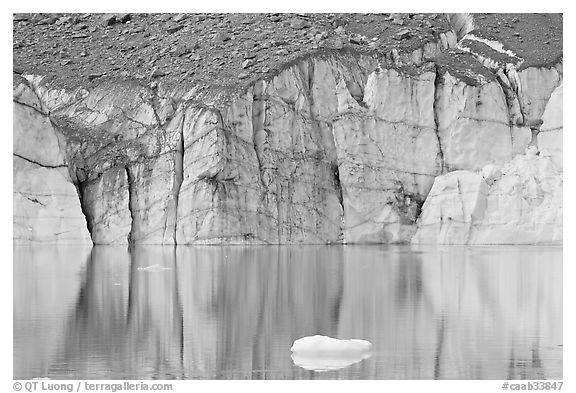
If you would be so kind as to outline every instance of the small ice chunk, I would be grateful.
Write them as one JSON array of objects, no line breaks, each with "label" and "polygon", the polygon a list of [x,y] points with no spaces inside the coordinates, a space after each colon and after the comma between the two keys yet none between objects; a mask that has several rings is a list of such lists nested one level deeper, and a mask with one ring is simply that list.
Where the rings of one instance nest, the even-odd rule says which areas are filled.
[{"label": "small ice chunk", "polygon": [[343,340],[320,335],[315,335],[301,338],[295,341],[291,349],[292,352],[312,354],[324,354],[331,355],[355,353],[371,351],[372,345],[369,341],[357,339],[351,339]]},{"label": "small ice chunk", "polygon": [[361,361],[371,356],[372,345],[369,341],[357,339],[342,340],[319,335],[300,338],[295,341],[291,349],[294,364],[308,370],[319,371],[327,371],[340,369]]}]

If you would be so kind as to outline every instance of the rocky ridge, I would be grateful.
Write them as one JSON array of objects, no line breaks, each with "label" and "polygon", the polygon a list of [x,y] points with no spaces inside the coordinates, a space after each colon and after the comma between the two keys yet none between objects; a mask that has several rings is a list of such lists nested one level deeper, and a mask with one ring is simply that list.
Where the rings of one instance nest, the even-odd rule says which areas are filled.
[{"label": "rocky ridge", "polygon": [[103,14],[17,14],[14,18],[14,70],[54,78],[53,84],[63,87],[98,84],[103,78],[130,78],[147,81],[151,79],[175,86],[185,84],[188,88],[201,85],[207,89],[222,88],[228,93],[240,87],[249,85],[258,79],[271,77],[302,56],[315,55],[336,51],[377,52],[383,53],[395,49],[420,46],[424,42],[437,41],[441,33],[451,29],[442,14]]},{"label": "rocky ridge", "polygon": [[[80,208],[94,243],[194,244],[199,243],[313,243],[462,242],[459,237],[424,236],[420,228],[433,228],[434,219],[427,209],[437,209],[428,197],[439,194],[435,184],[456,171],[481,172],[491,165],[500,168],[530,147],[538,149],[537,159],[551,161],[552,172],[533,172],[531,179],[539,185],[545,175],[559,178],[551,203],[558,212],[558,186],[561,191],[562,75],[561,41],[534,57],[524,46],[497,41],[500,33],[476,27],[477,15],[266,15],[181,15],[54,16],[48,22],[35,16],[15,16],[15,72],[26,77],[15,77],[15,88],[26,91],[31,101],[15,100],[15,111],[38,101],[44,107],[37,120],[50,126],[37,128],[38,141],[53,133],[68,169],[67,183],[77,190]],[[203,41],[168,67],[151,60],[149,66],[133,67],[129,61],[157,53],[157,46],[117,58],[124,68],[88,71],[86,67],[108,67],[107,58],[77,61],[73,74],[57,72],[58,64],[45,62],[46,53],[38,55],[34,37],[20,27],[39,23],[41,35],[68,40],[69,30],[84,20],[91,37],[118,34],[116,41],[124,42],[119,32],[135,28],[140,17],[150,23],[142,35],[175,26],[161,35],[168,56],[177,56],[177,48],[190,39],[171,40],[170,34],[190,34],[199,39],[212,35],[210,49],[203,52]],[[542,224],[556,229],[554,239],[516,235],[503,238],[515,243],[523,236],[533,242],[561,240],[561,215],[539,215],[526,220],[529,233],[541,231]],[[247,52],[245,30],[260,34],[267,24],[279,24],[274,31],[285,39],[274,53],[263,38]],[[61,235],[26,236],[15,233],[15,242],[63,242]],[[17,57],[17,42],[32,42],[35,51]],[[111,40],[99,39],[99,54],[109,53]],[[17,224],[30,231],[38,225],[34,217]],[[189,58],[201,54],[210,68],[205,69]],[[534,22],[558,17],[553,15],[527,15]],[[230,41],[227,58],[214,49]],[[15,207],[25,196],[15,183]],[[213,28],[197,33],[195,27],[206,21]],[[27,175],[27,170],[15,167],[15,179]],[[264,73],[256,73],[255,63],[270,68]],[[495,16],[495,20],[513,20],[522,16]],[[28,131],[15,123],[14,135]],[[309,34],[314,27],[323,29],[319,34]],[[198,22],[187,27],[184,20]],[[255,20],[267,22],[250,26]],[[257,57],[244,56],[257,51]]]}]

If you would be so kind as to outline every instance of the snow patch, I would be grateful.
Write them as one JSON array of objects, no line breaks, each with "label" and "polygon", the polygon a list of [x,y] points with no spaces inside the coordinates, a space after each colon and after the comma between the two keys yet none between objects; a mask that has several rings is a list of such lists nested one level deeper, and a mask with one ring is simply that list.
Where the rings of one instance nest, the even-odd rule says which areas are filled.
[{"label": "snow patch", "polygon": [[471,33],[468,33],[464,38],[484,43],[496,51],[505,54],[509,56],[514,57],[520,58],[519,56],[510,50],[504,49],[504,45],[501,42],[493,40],[489,40],[481,37],[479,37]]}]

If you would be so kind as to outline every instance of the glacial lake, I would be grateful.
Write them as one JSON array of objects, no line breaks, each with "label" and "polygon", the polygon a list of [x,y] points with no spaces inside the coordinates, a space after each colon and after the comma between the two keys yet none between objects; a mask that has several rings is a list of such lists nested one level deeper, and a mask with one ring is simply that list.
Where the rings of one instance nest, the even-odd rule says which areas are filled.
[{"label": "glacial lake", "polygon": [[[562,248],[526,246],[463,247],[455,246],[295,246],[227,247],[97,246],[90,248],[48,247],[14,247],[14,326],[14,378],[87,379],[545,379],[561,379],[563,359],[562,302]],[[333,371],[314,371],[295,365],[290,349],[295,339],[318,334],[342,339],[355,338],[369,340],[373,345],[371,357]]]}]

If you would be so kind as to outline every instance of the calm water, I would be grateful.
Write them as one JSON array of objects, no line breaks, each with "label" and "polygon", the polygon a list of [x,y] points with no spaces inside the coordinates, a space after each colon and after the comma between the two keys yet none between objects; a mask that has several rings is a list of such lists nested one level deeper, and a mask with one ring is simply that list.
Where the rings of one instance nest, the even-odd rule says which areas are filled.
[{"label": "calm water", "polygon": [[[562,249],[558,247],[452,247],[440,248],[371,246],[239,247],[137,247],[129,251],[124,247],[97,246],[91,249],[67,247],[14,247],[14,378],[93,379],[499,379],[562,379]],[[339,338],[360,338],[373,342],[372,357],[336,371],[316,372],[300,368],[292,361],[290,349],[295,338],[318,334]]]}]

